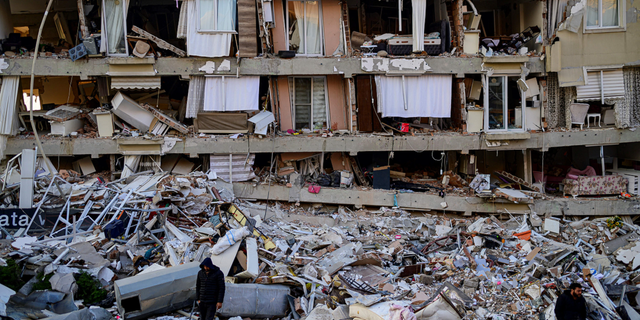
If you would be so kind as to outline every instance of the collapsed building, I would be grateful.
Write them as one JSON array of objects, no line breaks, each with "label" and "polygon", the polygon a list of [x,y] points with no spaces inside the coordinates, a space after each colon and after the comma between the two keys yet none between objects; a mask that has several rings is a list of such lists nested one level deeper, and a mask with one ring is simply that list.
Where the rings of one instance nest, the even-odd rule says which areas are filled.
[{"label": "collapsed building", "polygon": [[[6,239],[48,229],[47,238],[78,233],[68,226],[76,224],[84,231],[108,225],[115,212],[130,212],[125,240],[142,231],[133,223],[149,223],[163,197],[179,206],[171,213],[196,221],[186,228],[200,227],[219,213],[217,202],[247,201],[257,206],[292,206],[310,215],[335,215],[339,207],[359,212],[379,212],[380,208],[395,208],[394,214],[454,215],[470,223],[488,215],[523,224],[531,216],[571,220],[619,216],[628,229],[607,235],[607,242],[634,230],[639,208],[640,165],[640,54],[638,4],[631,0],[463,1],[280,0],[86,1],[0,0],[0,150],[2,181],[0,225]],[[181,260],[161,241],[171,267],[198,260],[181,249]],[[204,186],[217,180],[232,197],[222,199]],[[164,231],[166,238],[189,242],[178,230]],[[199,192],[169,195],[161,193],[166,190],[197,188]],[[158,220],[149,225],[148,230],[166,224]],[[460,242],[474,239],[466,235],[455,235]],[[277,249],[295,257],[289,246]],[[118,295],[132,294],[125,285]],[[128,307],[118,306],[123,317]]]}]

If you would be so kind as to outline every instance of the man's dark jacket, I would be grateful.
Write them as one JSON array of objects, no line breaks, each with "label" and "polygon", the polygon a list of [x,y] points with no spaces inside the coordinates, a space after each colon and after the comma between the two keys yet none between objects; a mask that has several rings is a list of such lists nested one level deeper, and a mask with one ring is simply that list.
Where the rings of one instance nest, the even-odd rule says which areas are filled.
[{"label": "man's dark jacket", "polygon": [[[212,263],[211,258],[206,258],[200,265],[201,270],[197,273],[196,290],[196,300],[201,301],[201,303],[209,303],[213,304],[218,303],[222,303],[224,299],[225,289],[224,275],[220,269]],[[205,265],[210,269],[208,273],[203,269]]]},{"label": "man's dark jacket", "polygon": [[565,290],[564,293],[559,296],[556,302],[556,305],[554,310],[557,320],[586,320],[586,301],[582,296],[577,299],[573,298],[569,290]]}]

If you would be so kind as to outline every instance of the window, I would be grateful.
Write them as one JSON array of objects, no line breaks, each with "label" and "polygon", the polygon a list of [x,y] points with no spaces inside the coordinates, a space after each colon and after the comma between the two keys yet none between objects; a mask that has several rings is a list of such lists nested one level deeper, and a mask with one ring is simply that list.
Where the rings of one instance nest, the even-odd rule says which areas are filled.
[{"label": "window", "polygon": [[[39,89],[34,88],[33,91],[33,110],[35,111],[42,110],[41,102],[40,100]],[[31,111],[31,101],[29,93],[30,90],[26,89],[28,90],[23,90],[23,100],[27,111]]]},{"label": "window", "polygon": [[594,30],[598,30],[605,31],[609,30],[614,31],[619,31],[620,29],[624,29],[624,17],[620,14],[624,12],[620,5],[624,6],[624,0],[587,0],[585,27],[585,31]]},{"label": "window", "polygon": [[577,92],[577,100],[582,102],[585,101],[600,101],[604,104],[606,99],[624,97],[624,82],[622,69],[611,69],[609,70],[600,70],[588,71],[587,73],[585,85],[580,86],[576,86]]},{"label": "window", "polygon": [[327,106],[326,81],[325,77],[291,77],[289,80],[289,86],[291,95],[294,129],[308,129],[312,130],[326,128],[328,127],[329,117],[327,110]]},{"label": "window", "polygon": [[198,32],[235,32],[236,22],[236,0],[197,0],[198,18]]},{"label": "window", "polygon": [[128,46],[126,40],[127,33],[126,20],[126,14],[128,9],[129,1],[119,0],[103,0],[103,12],[102,17],[105,28],[104,28],[103,32],[106,37],[106,44],[107,54],[110,56],[128,56]]},{"label": "window", "polygon": [[289,49],[301,55],[323,55],[323,45],[322,22],[320,1],[305,1],[291,0],[287,2],[287,9],[288,13],[287,17],[288,35],[287,39]]},{"label": "window", "polygon": [[491,76],[486,78],[487,82],[485,100],[486,111],[485,116],[485,126],[489,131],[524,130],[524,117],[523,111],[524,99],[524,94],[518,85],[519,76]]}]

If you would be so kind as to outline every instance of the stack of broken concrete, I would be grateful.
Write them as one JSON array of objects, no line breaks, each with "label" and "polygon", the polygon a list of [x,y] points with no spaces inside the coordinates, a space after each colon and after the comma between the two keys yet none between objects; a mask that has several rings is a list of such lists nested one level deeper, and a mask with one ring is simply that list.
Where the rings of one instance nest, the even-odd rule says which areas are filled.
[{"label": "stack of broken concrete", "polygon": [[179,176],[160,172],[134,175],[110,183],[96,177],[72,184],[57,178],[48,184],[40,182],[36,190],[37,210],[56,210],[53,218],[37,213],[27,226],[14,231],[2,230],[0,297],[0,312],[12,318],[100,319],[115,316],[141,318],[164,314],[163,319],[191,316],[194,312],[195,278],[201,261],[209,256],[226,276],[226,293],[220,317],[312,319],[538,319],[542,313],[551,320],[556,299],[573,281],[584,284],[590,319],[637,319],[640,249],[638,226],[617,217],[588,220],[568,221],[534,215],[466,218],[409,212],[396,208],[353,211],[346,207],[309,208],[251,202],[235,198],[232,185],[202,171]]}]

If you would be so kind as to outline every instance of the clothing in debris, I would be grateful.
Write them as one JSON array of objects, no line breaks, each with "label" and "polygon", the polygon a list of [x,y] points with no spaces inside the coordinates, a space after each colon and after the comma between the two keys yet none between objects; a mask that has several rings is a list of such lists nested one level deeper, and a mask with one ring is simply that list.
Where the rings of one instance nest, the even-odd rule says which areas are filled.
[{"label": "clothing in debris", "polygon": [[556,302],[556,305],[554,310],[557,320],[586,320],[586,303],[585,298],[581,296],[576,299],[572,296],[570,290],[565,290],[564,293],[559,296]]},{"label": "clothing in debris", "polygon": [[[224,275],[222,271],[216,266],[212,262],[211,258],[206,258],[200,265],[201,270],[198,273],[196,287],[196,300],[200,301],[201,304],[211,304],[215,307],[215,303],[222,303],[224,299],[225,290]],[[208,273],[204,268],[205,266],[209,268]]]}]

